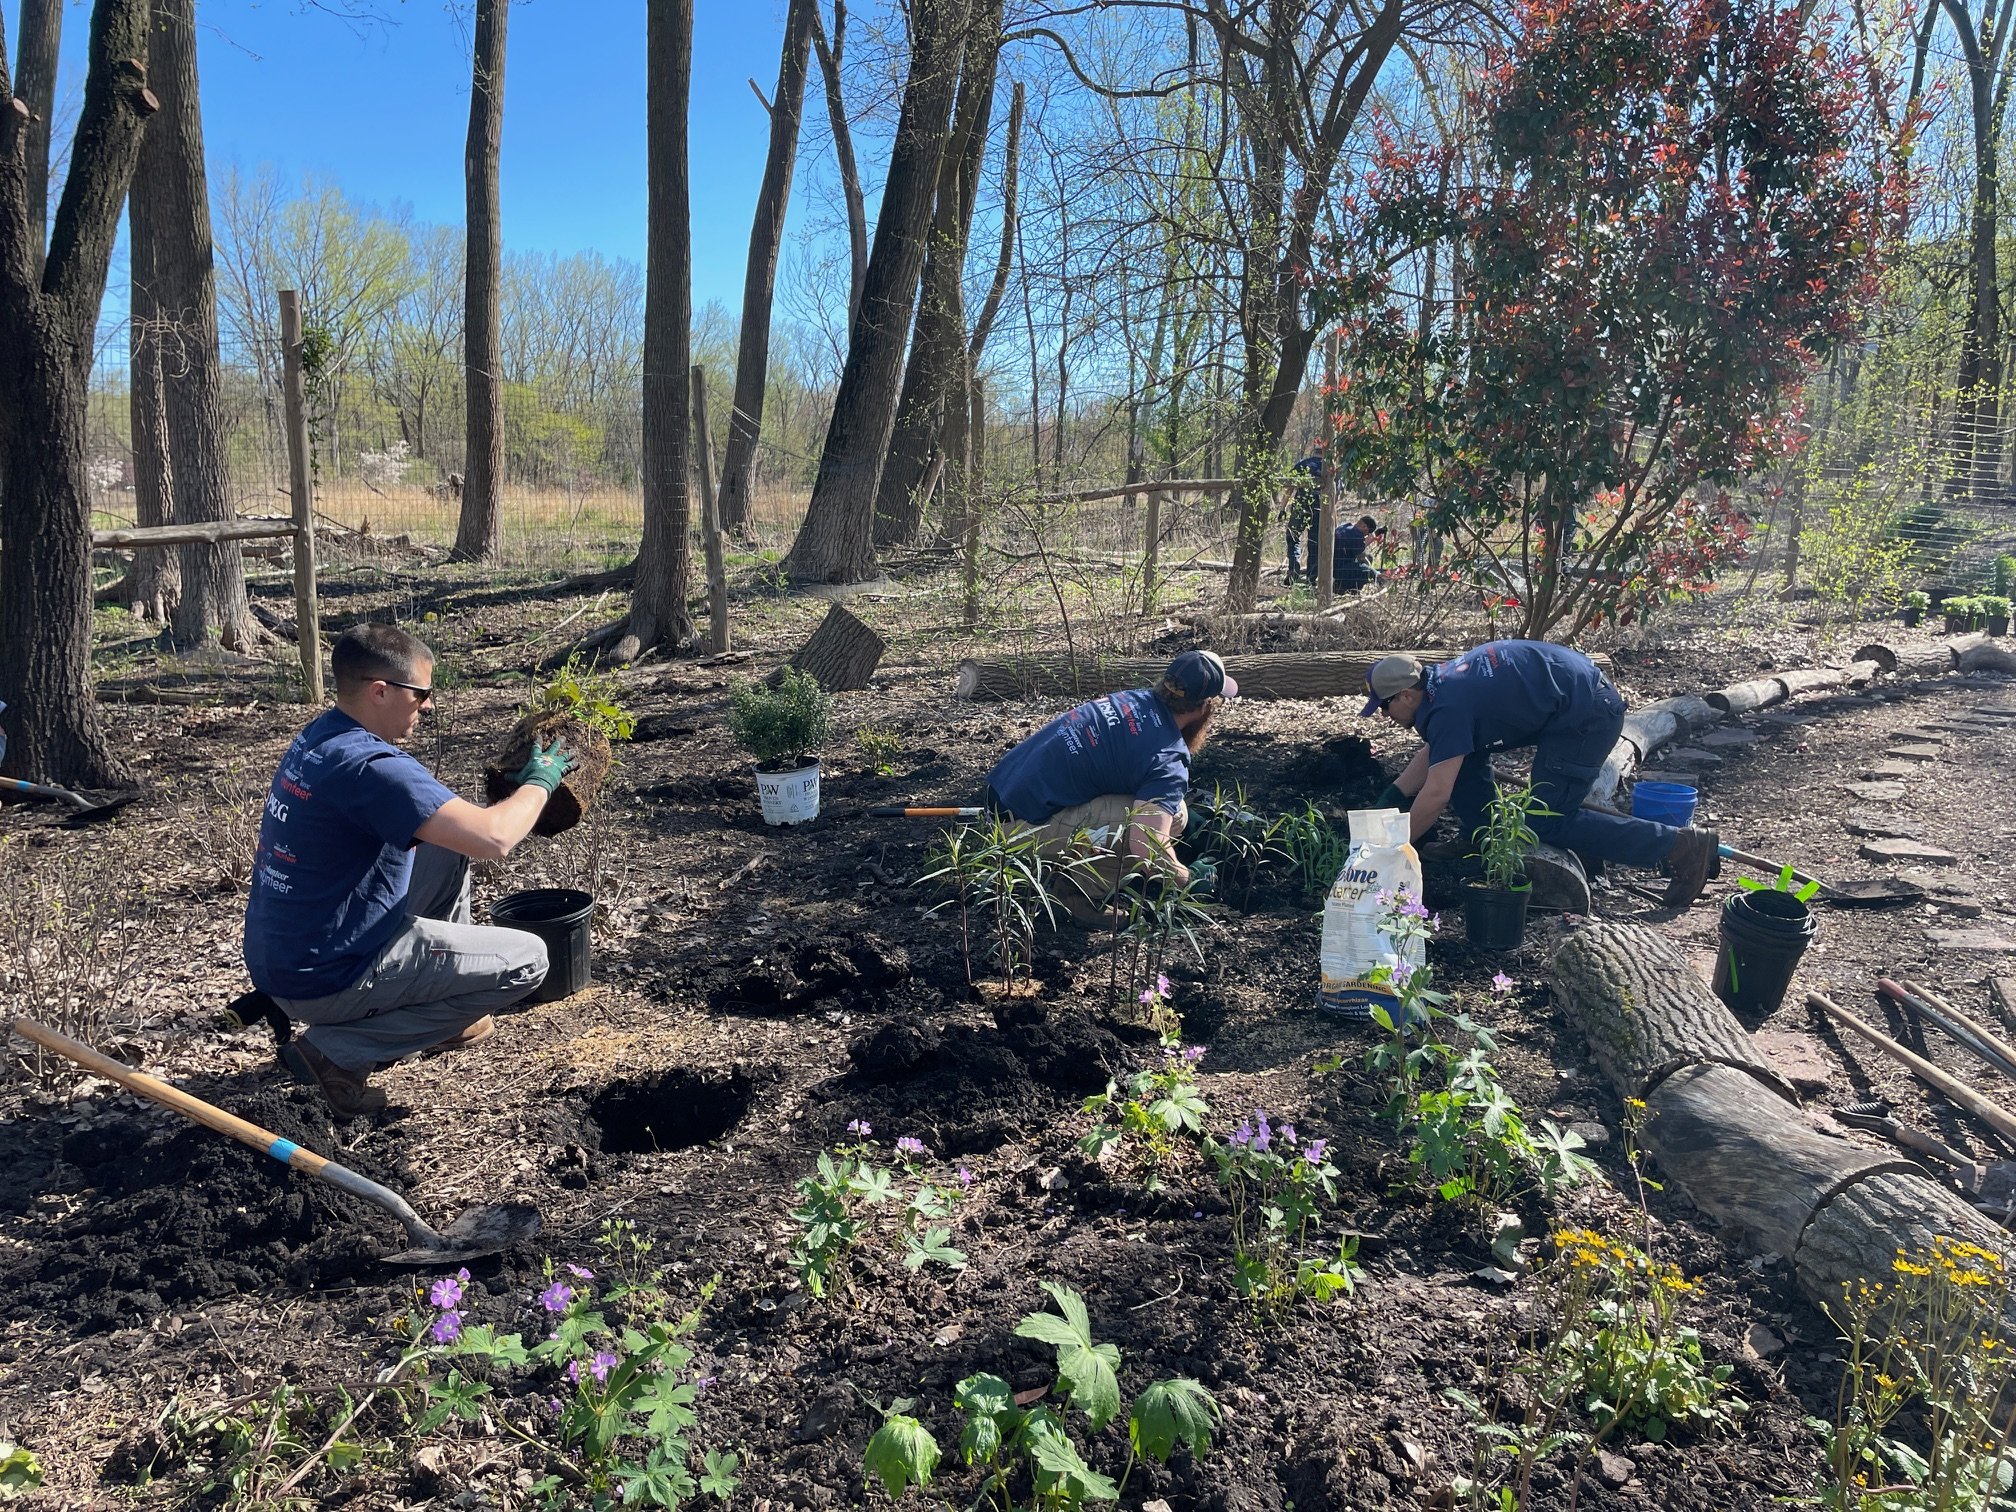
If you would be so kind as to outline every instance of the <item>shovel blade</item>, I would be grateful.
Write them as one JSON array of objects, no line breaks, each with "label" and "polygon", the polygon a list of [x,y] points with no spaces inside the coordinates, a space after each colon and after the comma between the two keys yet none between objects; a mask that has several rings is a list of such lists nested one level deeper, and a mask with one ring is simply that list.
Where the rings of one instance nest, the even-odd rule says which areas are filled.
[{"label": "shovel blade", "polygon": [[423,1266],[441,1264],[492,1254],[539,1234],[544,1224],[538,1209],[529,1203],[504,1202],[469,1208],[441,1231],[442,1244],[439,1248],[422,1245],[382,1257],[382,1263],[397,1266]]},{"label": "shovel blade", "polygon": [[1922,887],[1901,879],[1872,878],[1850,880],[1834,883],[1824,883],[1818,896],[1821,901],[1836,907],[1887,907],[1920,900],[1926,895]]}]

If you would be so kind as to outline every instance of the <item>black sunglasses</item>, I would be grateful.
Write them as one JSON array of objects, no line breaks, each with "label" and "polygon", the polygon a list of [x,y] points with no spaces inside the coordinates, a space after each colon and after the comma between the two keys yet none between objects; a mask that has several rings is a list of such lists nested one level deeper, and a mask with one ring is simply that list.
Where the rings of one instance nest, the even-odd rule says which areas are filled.
[{"label": "black sunglasses", "polygon": [[404,689],[414,694],[418,703],[423,704],[430,702],[434,695],[434,690],[431,686],[423,687],[390,679],[380,679],[387,685]]}]

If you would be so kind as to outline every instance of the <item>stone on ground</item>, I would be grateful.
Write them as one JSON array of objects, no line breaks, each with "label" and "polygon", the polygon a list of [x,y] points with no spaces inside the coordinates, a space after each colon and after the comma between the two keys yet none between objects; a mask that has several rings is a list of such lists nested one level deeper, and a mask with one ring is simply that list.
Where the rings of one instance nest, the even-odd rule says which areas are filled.
[{"label": "stone on ground", "polygon": [[1712,750],[1749,747],[1762,739],[1760,732],[1749,727],[1737,726],[1728,728],[1712,729],[1703,733],[1696,738],[1696,746]]},{"label": "stone on ground", "polygon": [[1957,855],[1940,847],[1913,839],[1903,838],[1868,839],[1860,846],[1860,856],[1871,861],[1925,863],[1939,865],[1952,865],[1957,863]]},{"label": "stone on ground", "polygon": [[1927,935],[1927,941],[1934,949],[2001,954],[2016,954],[2016,941],[1991,929],[1976,928],[1955,930],[1930,930]]},{"label": "stone on ground", "polygon": [[1849,783],[1846,788],[1855,798],[1868,802],[1893,802],[1902,800],[1906,795],[1905,785],[1901,781],[1871,780]]}]

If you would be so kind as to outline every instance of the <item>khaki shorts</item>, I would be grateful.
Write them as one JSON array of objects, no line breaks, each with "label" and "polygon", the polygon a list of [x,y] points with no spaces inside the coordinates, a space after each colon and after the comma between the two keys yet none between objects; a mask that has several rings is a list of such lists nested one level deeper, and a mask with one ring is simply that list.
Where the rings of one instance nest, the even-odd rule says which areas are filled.
[{"label": "khaki shorts", "polygon": [[[1092,862],[1088,875],[1081,873],[1079,879],[1082,890],[1103,900],[1118,884],[1135,859],[1126,850],[1126,827],[1144,814],[1161,811],[1159,805],[1124,795],[1104,795],[1060,811],[1040,827],[1016,822],[1018,832],[1034,832],[1042,838],[1042,849],[1047,858],[1060,858],[1070,853],[1076,836],[1087,834],[1090,845],[1083,852]],[[1172,843],[1186,831],[1188,815],[1187,804],[1180,801],[1172,821],[1169,838]]]}]

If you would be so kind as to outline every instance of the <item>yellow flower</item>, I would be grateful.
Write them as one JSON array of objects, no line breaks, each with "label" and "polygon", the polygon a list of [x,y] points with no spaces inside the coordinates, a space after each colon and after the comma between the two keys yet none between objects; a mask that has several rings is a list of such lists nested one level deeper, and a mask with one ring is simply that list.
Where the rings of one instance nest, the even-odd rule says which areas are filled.
[{"label": "yellow flower", "polygon": [[1956,1285],[1986,1287],[1991,1284],[1989,1276],[1980,1270],[1971,1268],[1966,1270],[1954,1270],[1951,1274],[1951,1278]]},{"label": "yellow flower", "polygon": [[1625,1107],[1635,1110],[1642,1110],[1646,1108],[1647,1104],[1644,1100],[1636,1098],[1627,1098],[1625,1101]]},{"label": "yellow flower", "polygon": [[1900,1253],[1893,1261],[1892,1269],[1898,1273],[1922,1277],[1932,1275],[1931,1267],[1917,1264],[1907,1259]]},{"label": "yellow flower", "polygon": [[1877,1384],[1885,1390],[1895,1390],[1899,1384],[1897,1380],[1885,1374],[1879,1373],[1876,1377]]}]

